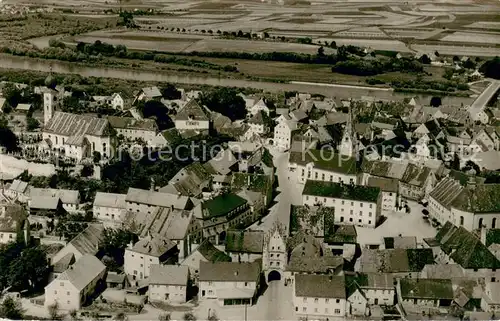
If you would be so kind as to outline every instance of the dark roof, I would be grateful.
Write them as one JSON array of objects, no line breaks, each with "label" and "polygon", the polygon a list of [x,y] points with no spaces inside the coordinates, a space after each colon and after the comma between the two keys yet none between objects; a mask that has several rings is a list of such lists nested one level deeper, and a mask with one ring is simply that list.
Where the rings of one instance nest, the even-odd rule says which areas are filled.
[{"label": "dark roof", "polygon": [[131,117],[108,116],[108,121],[110,125],[114,128],[125,129],[133,129],[140,130],[157,131],[158,129],[156,122],[152,119],[148,119],[138,120],[132,117]]},{"label": "dark roof", "polygon": [[237,195],[232,193],[228,193],[216,197],[203,203],[203,216],[208,218],[212,217],[216,217],[223,216],[228,214],[232,211],[242,206],[247,204],[247,201],[241,197]]},{"label": "dark roof", "polygon": [[295,295],[299,297],[331,298],[346,299],[345,281],[344,276],[323,275],[303,274],[297,274],[295,277]]},{"label": "dark roof", "polygon": [[342,199],[362,201],[373,202],[377,202],[381,190],[377,187],[373,187],[329,182],[307,180],[303,191],[303,195],[310,195],[314,196],[338,198]]},{"label": "dark roof", "polygon": [[432,191],[429,195],[432,198],[444,207],[449,209],[452,202],[459,194],[463,188],[459,181],[456,181],[455,179],[447,177],[440,181]]},{"label": "dark roof", "polygon": [[323,256],[315,257],[295,255],[289,261],[286,269],[291,272],[298,273],[322,273],[326,274],[330,272],[330,270],[335,270],[340,267],[344,264],[344,259],[340,256]]},{"label": "dark roof", "polygon": [[297,164],[304,166],[312,162],[315,168],[344,174],[356,175],[356,159],[352,157],[347,158],[347,157],[342,156],[338,153],[326,149],[324,150],[309,150],[305,152],[291,152],[289,158],[289,162]]},{"label": "dark roof", "polygon": [[252,253],[262,253],[263,251],[264,231],[243,231],[231,230],[227,232],[225,241],[226,243],[226,252]]},{"label": "dark roof", "polygon": [[436,240],[440,242],[442,250],[449,255],[452,260],[457,264],[461,265],[465,269],[479,269],[483,268],[494,269],[500,268],[500,262],[476,236],[462,227],[457,228],[449,222],[447,222],[436,236]]},{"label": "dark roof", "polygon": [[408,184],[418,186],[422,186],[426,181],[431,171],[430,168],[426,167],[418,166],[414,164],[408,164],[401,180],[402,181]]},{"label": "dark roof", "polygon": [[372,176],[368,178],[367,186],[376,187],[385,192],[392,192],[397,193],[398,189],[398,180],[396,179],[387,178],[379,177],[374,177]]},{"label": "dark roof", "polygon": [[500,212],[500,202],[498,201],[500,198],[500,184],[482,184],[478,185],[468,185],[453,201],[451,205],[463,211],[475,213],[496,213]]},{"label": "dark roof", "polygon": [[402,299],[427,299],[431,300],[438,299],[445,299],[452,300],[454,296],[453,293],[452,283],[450,279],[400,279],[401,293]]},{"label": "dark roof", "polygon": [[203,121],[207,121],[210,119],[209,118],[204,108],[199,105],[196,101],[197,100],[192,99],[183,107],[178,112],[175,117],[175,120],[186,120]]},{"label": "dark roof", "polygon": [[427,248],[423,249],[395,249],[373,250],[364,250],[361,257],[361,268],[363,272],[374,273],[387,273],[410,272],[420,272],[426,264],[435,264],[434,260],[433,253],[431,248]]},{"label": "dark roof", "polygon": [[199,246],[196,250],[197,251],[208,261],[213,263],[218,262],[231,262],[231,258],[223,252],[219,250],[207,239],[206,238]]},{"label": "dark roof", "polygon": [[233,282],[237,281],[248,282],[257,282],[259,278],[261,270],[260,261],[256,261],[251,263],[225,262],[218,262],[214,263],[210,262],[200,262],[200,270],[199,281],[212,281]]},{"label": "dark roof", "polygon": [[356,230],[354,225],[334,225],[332,229],[327,229],[325,225],[325,236],[324,238],[325,242],[330,244],[335,243],[351,243],[353,244],[357,242],[357,235]]}]

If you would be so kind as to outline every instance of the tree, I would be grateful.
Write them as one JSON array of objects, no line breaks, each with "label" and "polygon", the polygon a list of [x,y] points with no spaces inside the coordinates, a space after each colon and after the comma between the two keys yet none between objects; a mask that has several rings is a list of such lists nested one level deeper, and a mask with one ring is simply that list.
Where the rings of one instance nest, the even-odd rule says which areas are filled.
[{"label": "tree", "polygon": [[431,59],[425,54],[423,54],[419,59],[419,61],[423,64],[429,64],[431,63]]},{"label": "tree", "polygon": [[161,321],[170,321],[171,319],[171,314],[169,313],[164,313],[166,314],[161,314],[158,316],[158,320]]},{"label": "tree", "polygon": [[175,85],[169,83],[164,86],[160,90],[163,98],[165,99],[172,100],[181,99],[182,95],[182,94],[175,86]]},{"label": "tree", "polygon": [[325,55],[325,51],[323,46],[320,46],[317,51],[317,56],[320,57],[324,57]]},{"label": "tree", "polygon": [[438,51],[435,51],[434,55],[437,57],[441,56],[440,55]]},{"label": "tree", "polygon": [[40,124],[38,120],[32,117],[27,117],[27,129],[28,131],[32,131],[38,128],[39,128]]},{"label": "tree", "polygon": [[196,321],[196,318],[193,313],[189,312],[186,312],[183,317],[183,320],[186,321]]},{"label": "tree", "polygon": [[20,256],[15,259],[10,263],[9,270],[9,283],[13,288],[21,290],[25,289],[34,290],[41,290],[47,281],[49,273],[49,269],[46,258],[45,252],[38,247],[33,248],[27,248],[22,251]]},{"label": "tree", "polygon": [[476,67],[476,65],[473,60],[469,58],[470,59],[468,59],[461,65],[465,68],[470,69],[475,69]]},{"label": "tree", "polygon": [[4,118],[0,118],[0,146],[5,148],[8,152],[12,152],[13,151],[18,150],[18,139],[17,137],[8,126],[8,121]]},{"label": "tree", "polygon": [[494,57],[494,58],[483,63],[481,67],[479,69],[480,72],[484,73],[485,77],[493,78],[496,79],[500,79],[500,57]]},{"label": "tree", "polygon": [[124,312],[121,312],[117,313],[114,319],[114,320],[119,321],[124,321],[128,320],[128,317],[126,316]]},{"label": "tree", "polygon": [[337,47],[336,41],[332,41],[330,45],[332,48],[336,49]]},{"label": "tree", "polygon": [[117,229],[119,230],[111,229],[105,229],[103,234],[103,238],[100,247],[101,253],[109,258],[106,265],[115,270],[120,267],[124,265],[124,255],[125,249],[130,243],[134,243],[138,241],[138,236],[135,234],[127,230]]},{"label": "tree", "polygon": [[71,319],[76,321],[77,319],[78,321],[78,314],[77,310],[73,309],[69,311],[69,315]]},{"label": "tree", "polygon": [[240,119],[244,119],[247,113],[246,108],[246,104],[243,98],[239,95],[239,91],[233,88],[221,87],[217,87],[217,88],[204,92],[199,98],[200,103],[205,106],[212,111],[220,113],[228,117],[233,121]]},{"label": "tree", "polygon": [[430,106],[435,107],[437,107],[441,106],[442,102],[442,101],[441,97],[437,96],[433,96],[430,101]]},{"label": "tree", "polygon": [[24,312],[22,308],[21,302],[20,302],[9,296],[7,296],[4,300],[0,306],[0,317],[15,320],[22,320]]},{"label": "tree", "polygon": [[102,157],[101,156],[100,152],[96,151],[94,151],[93,154],[93,161],[94,163],[98,163],[100,162]]},{"label": "tree", "polygon": [[49,314],[51,320],[60,320],[61,318],[60,314],[59,313],[59,306],[58,302],[56,302],[53,304],[48,306],[48,310]]}]

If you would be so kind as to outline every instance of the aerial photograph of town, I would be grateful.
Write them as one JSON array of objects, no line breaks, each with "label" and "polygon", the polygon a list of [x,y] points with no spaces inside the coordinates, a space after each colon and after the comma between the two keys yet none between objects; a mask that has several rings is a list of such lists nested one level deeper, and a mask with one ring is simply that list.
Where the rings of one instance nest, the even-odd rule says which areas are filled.
[{"label": "aerial photograph of town", "polygon": [[233,321],[449,320],[464,321],[500,320],[500,0],[0,0],[0,320]]}]

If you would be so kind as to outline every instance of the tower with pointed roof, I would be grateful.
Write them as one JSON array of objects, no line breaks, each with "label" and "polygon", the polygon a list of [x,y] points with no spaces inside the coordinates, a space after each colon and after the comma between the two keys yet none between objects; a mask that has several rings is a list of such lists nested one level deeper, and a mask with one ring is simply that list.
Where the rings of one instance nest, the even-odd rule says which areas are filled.
[{"label": "tower with pointed roof", "polygon": [[288,257],[286,243],[286,229],[284,225],[277,221],[276,221],[268,232],[264,239],[262,263],[263,264],[262,269],[265,273],[266,281],[280,280],[284,273],[288,261]]},{"label": "tower with pointed roof", "polygon": [[339,151],[340,155],[347,156],[355,156],[356,152],[356,148],[357,144],[353,126],[353,114],[351,106],[352,102],[350,103],[347,122],[344,131],[342,139],[339,146]]}]

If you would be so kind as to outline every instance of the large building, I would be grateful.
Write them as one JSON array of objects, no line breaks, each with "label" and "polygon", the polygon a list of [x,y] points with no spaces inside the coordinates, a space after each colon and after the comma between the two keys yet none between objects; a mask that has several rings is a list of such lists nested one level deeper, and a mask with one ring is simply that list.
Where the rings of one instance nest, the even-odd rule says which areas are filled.
[{"label": "large building", "polygon": [[154,119],[149,119],[137,120],[132,117],[128,117],[108,116],[108,121],[112,128],[116,130],[118,137],[123,136],[123,138],[130,142],[137,142],[137,143],[142,141],[148,145],[148,146],[152,146],[155,140],[156,136],[158,132],[158,127]]},{"label": "large building", "polygon": [[292,136],[293,131],[297,129],[297,121],[293,120],[287,115],[282,115],[276,120],[277,124],[274,129],[274,139],[273,144],[278,148],[282,150],[286,150],[290,149],[292,142]]},{"label": "large building", "polygon": [[101,222],[107,227],[120,227],[124,221],[126,212],[125,207],[125,202],[126,194],[120,194],[97,192],[94,200],[93,207],[93,213],[95,218]]},{"label": "large building", "polygon": [[189,276],[189,268],[185,266],[171,265],[150,265],[150,271],[148,295],[149,300],[154,301],[178,303],[182,303],[186,302],[187,296]]},{"label": "large building", "polygon": [[302,195],[302,199],[303,205],[313,206],[318,205],[335,208],[334,224],[350,224],[365,227],[375,227],[380,217],[381,211],[381,193],[378,187],[361,186],[337,183],[308,180],[305,185]]},{"label": "large building", "polygon": [[179,110],[175,117],[175,128],[182,134],[187,134],[191,133],[196,134],[208,134],[210,126],[210,119],[206,110],[196,102],[196,100],[192,99],[183,107]]}]

